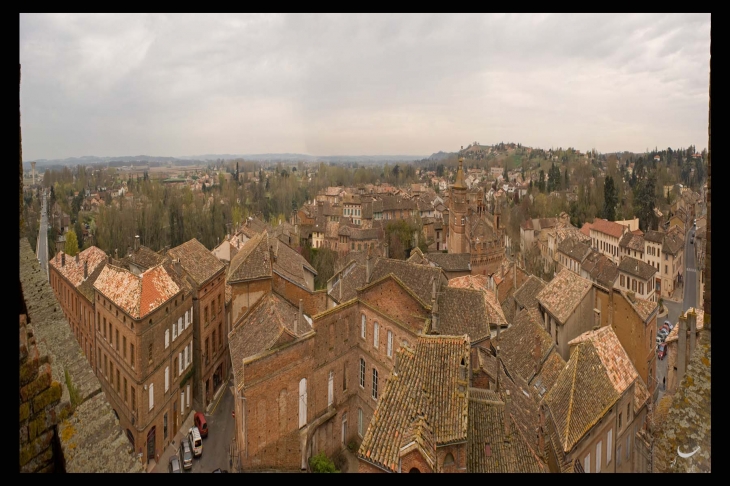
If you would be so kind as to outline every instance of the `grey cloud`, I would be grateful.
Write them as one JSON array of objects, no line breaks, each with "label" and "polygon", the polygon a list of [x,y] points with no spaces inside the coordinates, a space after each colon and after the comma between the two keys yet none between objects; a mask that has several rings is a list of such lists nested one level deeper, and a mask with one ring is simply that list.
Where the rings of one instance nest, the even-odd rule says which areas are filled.
[{"label": "grey cloud", "polygon": [[124,155],[129,154],[182,155],[198,153],[305,152],[316,154],[422,154],[453,149],[474,139],[487,143],[512,140],[535,146],[571,146],[604,150],[642,150],[647,146],[705,145],[710,14],[398,15],[310,14],[288,15],[63,15],[21,14],[20,19],[20,61],[23,66],[22,100],[24,151],[28,159],[88,155]]}]

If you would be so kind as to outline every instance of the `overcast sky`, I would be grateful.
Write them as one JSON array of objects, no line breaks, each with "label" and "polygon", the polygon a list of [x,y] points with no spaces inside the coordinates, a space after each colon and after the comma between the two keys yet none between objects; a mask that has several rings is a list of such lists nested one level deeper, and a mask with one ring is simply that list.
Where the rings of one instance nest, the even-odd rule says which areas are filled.
[{"label": "overcast sky", "polygon": [[711,14],[585,14],[323,15],[217,15],[21,14],[19,51],[22,70],[20,101],[24,161],[88,155],[107,156],[138,155],[173,156],[232,153],[305,153],[313,155],[429,155],[437,150],[454,151],[474,141],[484,144],[513,142],[535,147],[594,148],[602,152],[707,145]]}]

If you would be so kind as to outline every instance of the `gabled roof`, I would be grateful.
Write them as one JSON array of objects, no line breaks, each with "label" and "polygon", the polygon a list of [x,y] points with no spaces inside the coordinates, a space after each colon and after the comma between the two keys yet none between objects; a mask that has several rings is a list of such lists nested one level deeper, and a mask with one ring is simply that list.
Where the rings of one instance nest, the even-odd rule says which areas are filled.
[{"label": "gabled roof", "polygon": [[590,237],[590,229],[592,228],[592,224],[587,222],[585,223],[584,223],[580,230],[581,233],[589,237]]},{"label": "gabled roof", "polygon": [[[485,312],[478,318],[486,321],[490,325],[503,327],[509,325],[502,308],[498,302],[494,292],[488,289],[486,277],[482,275],[467,275],[448,280],[448,287],[456,289],[467,289],[479,291],[482,295],[484,310],[479,312]],[[458,319],[459,313],[458,306],[454,308],[454,320]],[[469,333],[471,340],[476,342],[478,333]],[[459,300],[454,293],[448,293],[444,295],[450,295],[457,301]],[[458,302],[449,302],[445,305],[452,306]],[[486,326],[483,330],[490,331]],[[441,301],[440,299],[439,304],[441,310]]]},{"label": "gabled roof", "polygon": [[135,319],[141,319],[156,309],[184,289],[163,265],[159,265],[147,270],[138,276],[125,269],[109,264],[103,270],[94,283],[95,289]]},{"label": "gabled roof", "polygon": [[650,241],[656,243],[663,243],[664,239],[665,233],[653,230],[647,230],[645,234],[644,233],[644,238],[646,241]]},{"label": "gabled roof", "polygon": [[49,265],[53,267],[70,282],[73,286],[78,287],[84,282],[84,269],[86,264],[87,273],[87,277],[99,266],[107,262],[107,256],[102,250],[95,246],[91,246],[85,250],[78,253],[78,263],[76,257],[72,257],[66,254],[63,260],[65,262],[62,266],[62,257],[63,251],[58,252],[56,256],[49,261]]},{"label": "gabled roof", "polygon": [[628,231],[627,227],[621,225],[615,222],[614,222],[599,218],[595,218],[592,224],[591,230],[603,233],[616,238],[621,238],[624,232]]},{"label": "gabled roof", "polygon": [[597,283],[607,288],[612,289],[618,275],[618,266],[608,257],[602,253],[594,250],[585,260],[581,265],[581,269],[589,274],[591,279]]},{"label": "gabled roof", "polygon": [[513,294],[514,299],[521,307],[526,308],[537,307],[538,303],[537,296],[541,290],[545,287],[546,283],[541,279],[533,275],[530,275],[520,288]]},{"label": "gabled roof", "polygon": [[132,264],[141,269],[146,270],[161,264],[165,261],[165,256],[158,253],[145,246],[141,246],[126,257],[128,264]]},{"label": "gabled roof", "polygon": [[439,314],[438,327],[438,333],[447,335],[467,334],[472,341],[478,341],[490,336],[489,321],[490,317],[485,302],[485,291],[459,288],[445,287],[438,293],[438,310]]},{"label": "gabled roof", "polygon": [[387,381],[372,418],[357,454],[359,458],[392,472],[397,471],[401,451],[416,443],[427,458],[435,458],[435,448],[440,445],[467,440],[468,408],[468,378],[470,341],[467,336],[431,336],[421,335],[418,339],[413,350],[401,347],[396,353],[396,370]]},{"label": "gabled roof", "polygon": [[579,276],[564,267],[553,280],[546,285],[544,289],[539,292],[537,296],[538,301],[561,323],[565,323],[570,316],[591,288],[592,286],[591,282]]},{"label": "gabled roof", "polygon": [[318,272],[306,260],[303,256],[283,242],[275,238],[268,238],[268,243],[273,252],[274,260],[273,271],[279,275],[295,283],[304,288],[309,289],[308,281],[305,275],[305,270],[316,276]]},{"label": "gabled roof", "polygon": [[[366,275],[366,266],[353,262],[349,266],[344,269],[339,277],[333,285],[328,294],[340,303],[349,301],[357,296],[357,289],[365,285]],[[340,299],[340,286],[342,286],[342,293]]]},{"label": "gabled roof", "polygon": [[668,253],[675,256],[683,250],[684,242],[680,235],[676,232],[670,232],[666,234],[663,244],[662,249],[663,253]]},{"label": "gabled roof", "polygon": [[219,272],[225,268],[225,265],[217,258],[201,243],[195,238],[167,251],[172,258],[178,258],[182,267],[192,278],[198,285],[202,285]]},{"label": "gabled roof", "polygon": [[618,270],[620,271],[639,278],[643,280],[648,280],[654,276],[657,272],[656,268],[654,266],[632,257],[624,256],[618,266]]},{"label": "gabled roof", "polygon": [[643,235],[635,234],[632,232],[628,232],[624,234],[619,243],[620,247],[625,249],[642,252],[643,254],[645,247],[644,239]]},{"label": "gabled roof", "polygon": [[432,283],[435,278],[437,282],[437,286],[446,283],[447,280],[441,269],[433,267],[406,262],[402,260],[393,259],[377,258],[372,268],[370,282],[374,282],[382,278],[391,273],[395,276],[417,296],[425,305],[430,305],[432,290]]},{"label": "gabled roof", "polygon": [[569,237],[562,240],[558,245],[558,251],[566,255],[570,258],[579,262],[582,263],[591,251],[591,247],[577,238]]},{"label": "gabled roof", "polygon": [[467,253],[448,253],[437,252],[433,253],[426,253],[424,257],[446,271],[456,272],[463,271],[471,271],[471,255]]},{"label": "gabled roof", "polygon": [[630,293],[623,290],[618,291],[641,318],[643,322],[647,322],[651,316],[655,314],[658,309],[658,303],[636,297],[634,293]]},{"label": "gabled roof", "polygon": [[298,309],[277,294],[270,292],[259,300],[238,326],[234,327],[228,337],[232,363],[237,389],[242,388],[244,378],[243,371],[244,361],[262,352],[272,349],[283,341],[289,342],[308,334],[312,329],[310,317],[304,316],[299,324],[295,324],[298,319]]},{"label": "gabled roof", "polygon": [[271,268],[268,244],[268,237],[266,232],[256,234],[243,245],[231,260],[226,277],[227,283],[232,283],[240,281],[271,276]]},{"label": "gabled roof", "polygon": [[[487,390],[469,388],[469,425],[467,443],[467,472],[474,473],[525,473],[548,472],[547,468],[531,449],[513,417],[505,415],[505,403],[500,399],[495,400],[495,394]],[[506,420],[510,422],[510,436],[506,436],[505,425]]]}]

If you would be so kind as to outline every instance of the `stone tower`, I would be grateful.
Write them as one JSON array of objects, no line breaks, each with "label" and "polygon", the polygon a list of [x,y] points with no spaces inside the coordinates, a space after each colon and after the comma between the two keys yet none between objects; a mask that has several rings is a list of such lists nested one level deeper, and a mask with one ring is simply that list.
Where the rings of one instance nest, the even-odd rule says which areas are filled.
[{"label": "stone tower", "polygon": [[463,161],[463,157],[459,157],[459,164],[454,185],[451,187],[449,205],[449,225],[448,248],[448,253],[468,253],[466,234],[465,236],[467,208],[466,195],[466,186],[464,182]]}]

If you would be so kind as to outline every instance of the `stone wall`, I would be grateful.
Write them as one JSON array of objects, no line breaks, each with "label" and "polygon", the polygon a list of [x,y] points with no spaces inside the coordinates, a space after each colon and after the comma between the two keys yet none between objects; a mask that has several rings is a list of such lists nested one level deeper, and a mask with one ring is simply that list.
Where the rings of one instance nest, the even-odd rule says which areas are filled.
[{"label": "stone wall", "polygon": [[27,239],[21,239],[20,244],[20,276],[21,298],[20,325],[20,472],[144,472],[101,389],[100,384],[70,328]]}]

